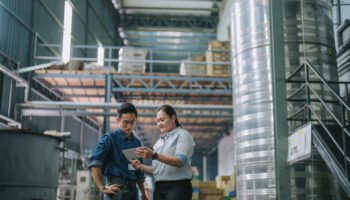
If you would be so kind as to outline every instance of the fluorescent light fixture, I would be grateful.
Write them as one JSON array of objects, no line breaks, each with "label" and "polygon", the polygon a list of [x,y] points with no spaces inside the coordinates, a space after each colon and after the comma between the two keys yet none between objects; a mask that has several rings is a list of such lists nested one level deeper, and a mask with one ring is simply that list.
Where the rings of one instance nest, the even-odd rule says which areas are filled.
[{"label": "fluorescent light fixture", "polygon": [[97,57],[97,61],[98,65],[103,66],[104,64],[104,51],[105,49],[101,46],[98,47]]},{"label": "fluorescent light fixture", "polygon": [[64,27],[63,38],[62,57],[62,61],[65,63],[67,63],[70,59],[71,41],[71,37],[72,21],[72,8],[69,2],[67,0],[65,1],[64,16]]}]

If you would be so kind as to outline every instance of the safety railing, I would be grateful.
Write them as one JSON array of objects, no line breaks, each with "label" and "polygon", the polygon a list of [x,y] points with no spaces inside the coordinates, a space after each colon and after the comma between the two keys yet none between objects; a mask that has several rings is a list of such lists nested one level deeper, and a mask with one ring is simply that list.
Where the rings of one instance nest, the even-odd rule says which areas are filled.
[{"label": "safety railing", "polygon": [[[93,62],[98,62],[98,49],[102,47],[104,53],[102,66],[106,66],[110,69],[114,67],[117,68],[119,63],[146,64],[147,72],[151,74],[156,71],[159,73],[159,68],[174,67],[180,67],[180,65],[184,65],[195,68],[202,68],[199,66],[210,65],[222,66],[230,77],[231,71],[230,50],[210,50],[211,53],[222,53],[227,54],[227,61],[215,61],[218,59],[214,59],[210,62],[205,61],[207,60],[198,59],[198,56],[205,58],[207,50],[199,49],[186,50],[182,49],[152,48],[134,47],[138,49],[146,50],[146,54],[145,58],[135,60],[126,57],[122,58],[119,55],[119,50],[126,46],[109,46],[87,45],[82,45],[72,44],[70,47],[70,52],[69,71],[72,71],[72,61]],[[53,49],[57,52],[62,52],[63,44],[47,44],[41,43],[35,38],[34,47],[34,59],[45,61],[60,61],[62,58],[47,51],[47,49]],[[173,70],[163,72],[167,73],[177,73]]]}]

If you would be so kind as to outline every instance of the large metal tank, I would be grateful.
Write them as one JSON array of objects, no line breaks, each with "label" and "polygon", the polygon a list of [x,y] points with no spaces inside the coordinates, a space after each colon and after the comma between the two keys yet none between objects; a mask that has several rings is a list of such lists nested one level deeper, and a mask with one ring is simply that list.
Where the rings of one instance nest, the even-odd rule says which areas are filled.
[{"label": "large metal tank", "polygon": [[58,148],[60,140],[55,137],[48,136],[41,134],[27,132],[23,131],[7,130],[0,130],[0,159],[2,164],[0,166],[0,199],[23,200],[47,200],[56,199],[56,194],[58,181],[59,165],[59,152]]},{"label": "large metal tank", "polygon": [[234,110],[234,132],[236,143],[237,165],[237,196],[239,200],[255,200],[276,199],[274,160],[274,143],[273,120],[272,86],[271,77],[269,27],[269,13],[268,0],[237,0],[231,9],[232,17],[231,23],[232,33],[232,57],[234,92],[233,96]]},{"label": "large metal tank", "polygon": [[[231,8],[232,58],[234,91],[233,95],[234,111],[234,133],[236,142],[237,164],[237,192],[238,200],[255,200],[276,199],[274,143],[273,113],[270,50],[269,0],[236,0]],[[303,62],[305,56],[327,79],[337,80],[333,33],[331,15],[331,2],[326,0],[285,0],[285,30],[286,72],[287,76]],[[293,199],[340,199],[336,194],[338,190],[333,177],[329,175],[322,160],[315,159],[293,166],[291,174]],[[286,89],[288,94],[301,85],[295,85]],[[300,105],[296,104],[287,109],[290,113]],[[315,86],[317,91],[324,91],[321,87]],[[325,97],[329,94],[325,92],[320,95]],[[324,195],[323,191],[329,191],[329,195]],[[317,110],[321,113],[321,109]]]},{"label": "large metal tank", "polygon": [[[304,58],[308,60],[322,75],[325,79],[334,81],[338,80],[338,75],[337,70],[332,17],[332,2],[328,0],[284,0],[285,16],[285,42],[286,78],[300,65],[304,62]],[[307,199],[334,200],[341,199],[340,188],[331,172],[315,148],[312,152],[312,158],[292,165],[291,170],[292,199]],[[319,84],[312,84],[313,87],[323,99],[334,100],[329,90]],[[328,119],[330,116],[322,105],[312,102],[313,108],[323,120]],[[288,114],[290,115],[300,108],[304,103],[293,102],[288,104]],[[301,86],[300,84],[287,84],[287,94],[291,95],[295,90]],[[289,124],[290,131],[301,125],[301,122],[290,121]],[[334,112],[338,113],[339,109],[334,105],[330,105]],[[303,79],[305,75],[304,70],[299,75],[300,79]],[[310,78],[315,79],[314,73],[310,73]],[[312,93],[311,98],[316,98]]]}]

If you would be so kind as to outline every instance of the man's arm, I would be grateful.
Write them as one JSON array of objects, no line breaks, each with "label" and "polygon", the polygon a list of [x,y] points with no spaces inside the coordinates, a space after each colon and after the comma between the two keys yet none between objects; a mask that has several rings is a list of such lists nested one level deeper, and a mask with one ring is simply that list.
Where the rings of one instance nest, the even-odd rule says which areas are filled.
[{"label": "man's arm", "polygon": [[102,171],[100,167],[92,166],[91,165],[91,169],[92,175],[97,186],[99,190],[103,193],[108,194],[112,194],[117,195],[116,191],[120,191],[119,185],[117,184],[115,184],[105,187],[103,183],[102,176]]},{"label": "man's arm", "polygon": [[142,164],[140,167],[141,170],[146,173],[150,175],[153,175],[153,170],[152,166],[147,166]]},{"label": "man's arm", "polygon": [[141,200],[147,200],[147,196],[145,192],[144,186],[144,182],[137,182],[137,184],[140,190],[141,194]]}]

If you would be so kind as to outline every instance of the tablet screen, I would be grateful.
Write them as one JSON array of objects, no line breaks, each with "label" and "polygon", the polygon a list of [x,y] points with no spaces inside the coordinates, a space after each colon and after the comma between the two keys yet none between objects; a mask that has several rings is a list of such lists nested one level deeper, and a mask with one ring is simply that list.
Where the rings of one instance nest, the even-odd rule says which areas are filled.
[{"label": "tablet screen", "polygon": [[136,156],[135,152],[137,148],[130,148],[132,149],[128,149],[122,150],[123,153],[128,160],[133,160],[138,158],[140,158]]}]

